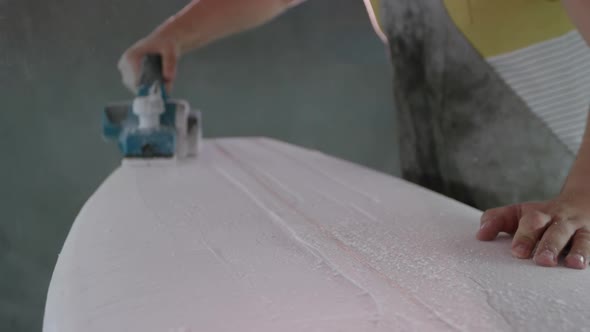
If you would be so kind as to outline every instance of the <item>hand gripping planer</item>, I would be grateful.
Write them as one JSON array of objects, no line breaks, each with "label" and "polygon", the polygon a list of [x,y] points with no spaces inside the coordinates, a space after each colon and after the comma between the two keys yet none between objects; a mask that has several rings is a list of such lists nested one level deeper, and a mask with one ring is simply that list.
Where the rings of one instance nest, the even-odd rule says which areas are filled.
[{"label": "hand gripping planer", "polygon": [[135,99],[131,102],[114,103],[106,106],[102,117],[103,135],[107,140],[117,141],[119,148],[124,156],[124,161],[130,161],[142,163],[157,160],[176,160],[197,156],[202,136],[201,115],[199,111],[191,111],[188,102],[183,100],[169,99],[165,89],[162,68],[162,59],[160,55],[151,54],[143,58],[141,69],[141,74]]}]

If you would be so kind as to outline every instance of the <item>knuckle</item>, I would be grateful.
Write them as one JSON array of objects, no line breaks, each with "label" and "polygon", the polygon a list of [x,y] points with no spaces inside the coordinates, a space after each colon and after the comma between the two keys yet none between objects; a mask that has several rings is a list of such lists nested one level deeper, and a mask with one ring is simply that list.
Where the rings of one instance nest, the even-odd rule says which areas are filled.
[{"label": "knuckle", "polygon": [[549,217],[545,214],[538,211],[531,211],[521,218],[521,223],[525,229],[531,231],[535,231],[546,227]]},{"label": "knuckle", "polygon": [[546,249],[556,250],[564,247],[568,243],[570,239],[572,234],[568,232],[565,228],[558,227],[554,228],[553,227],[547,231],[544,235],[539,243],[539,247]]},{"label": "knuckle", "polygon": [[131,59],[136,56],[137,53],[139,53],[138,49],[136,47],[132,47],[123,54],[122,59],[129,61]]},{"label": "knuckle", "polygon": [[537,239],[532,236],[528,234],[524,234],[520,233],[522,234],[518,234],[514,236],[513,242],[514,244],[518,243],[522,243],[532,246],[537,242]]},{"label": "knuckle", "polygon": [[590,241],[576,241],[573,247],[571,248],[570,253],[579,254],[580,254],[585,257],[589,257],[590,255]]},{"label": "knuckle", "polygon": [[565,222],[569,219],[568,214],[567,214],[559,212],[555,213],[551,213],[553,225],[554,224],[561,224]]},{"label": "knuckle", "polygon": [[590,245],[590,232],[585,230],[578,230],[575,235],[574,237],[576,242],[579,242]]},{"label": "knuckle", "polygon": [[165,46],[167,51],[170,53],[174,53],[175,47],[174,43],[172,41],[168,40],[166,40]]}]

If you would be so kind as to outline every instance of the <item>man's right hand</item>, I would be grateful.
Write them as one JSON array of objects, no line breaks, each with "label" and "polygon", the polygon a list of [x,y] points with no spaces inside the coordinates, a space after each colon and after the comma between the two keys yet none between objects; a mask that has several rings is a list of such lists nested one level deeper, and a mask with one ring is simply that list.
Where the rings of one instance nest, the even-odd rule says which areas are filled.
[{"label": "man's right hand", "polygon": [[121,74],[123,84],[133,92],[136,93],[141,67],[141,62],[145,55],[150,54],[159,54],[162,56],[163,68],[163,74],[165,81],[167,91],[170,92],[174,80],[176,76],[177,61],[180,56],[180,49],[176,39],[157,31],[140,40],[124,52],[118,64],[118,68]]}]

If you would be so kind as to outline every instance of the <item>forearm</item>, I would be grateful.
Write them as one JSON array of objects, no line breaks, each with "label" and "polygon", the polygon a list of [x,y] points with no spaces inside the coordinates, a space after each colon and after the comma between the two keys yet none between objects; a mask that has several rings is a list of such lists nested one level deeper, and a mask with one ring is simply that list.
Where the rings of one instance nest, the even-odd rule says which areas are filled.
[{"label": "forearm", "polygon": [[274,18],[299,1],[294,0],[193,0],[189,5],[158,27],[154,32],[175,40],[182,54],[221,38],[258,26]]}]

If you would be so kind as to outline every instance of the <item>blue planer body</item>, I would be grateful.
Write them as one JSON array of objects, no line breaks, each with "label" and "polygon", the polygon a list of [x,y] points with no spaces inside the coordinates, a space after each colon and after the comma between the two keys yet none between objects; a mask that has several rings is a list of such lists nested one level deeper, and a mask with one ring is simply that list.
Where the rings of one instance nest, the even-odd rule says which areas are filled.
[{"label": "blue planer body", "polygon": [[164,86],[161,59],[161,55],[149,55],[144,58],[142,65],[142,72],[136,96],[133,102],[124,102],[107,105],[104,110],[102,118],[102,128],[103,136],[108,140],[116,141],[120,150],[125,158],[132,159],[158,159],[183,158],[196,155],[201,136],[200,111],[191,111],[187,101],[168,98]]}]

